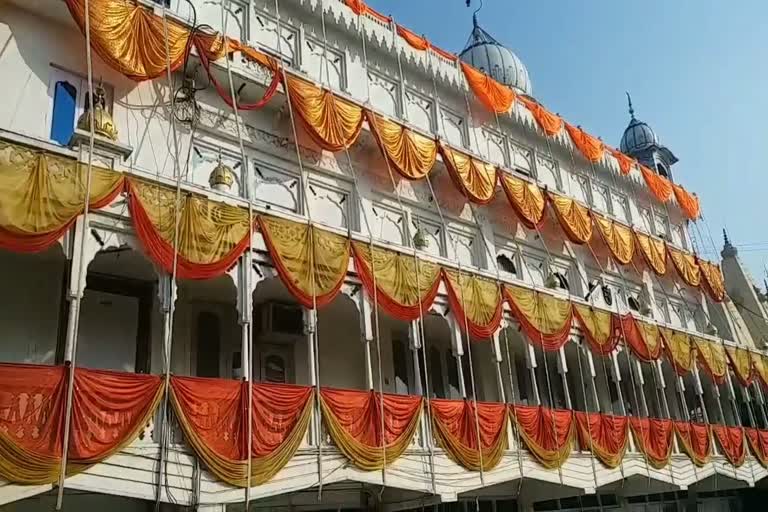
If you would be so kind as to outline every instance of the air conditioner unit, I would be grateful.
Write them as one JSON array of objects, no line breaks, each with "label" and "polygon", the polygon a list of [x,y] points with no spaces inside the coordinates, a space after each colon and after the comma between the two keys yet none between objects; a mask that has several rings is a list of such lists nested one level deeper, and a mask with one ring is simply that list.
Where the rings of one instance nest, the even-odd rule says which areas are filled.
[{"label": "air conditioner unit", "polygon": [[255,317],[254,334],[254,340],[258,343],[283,344],[292,344],[302,339],[304,332],[302,307],[296,305],[270,302],[258,306]]}]

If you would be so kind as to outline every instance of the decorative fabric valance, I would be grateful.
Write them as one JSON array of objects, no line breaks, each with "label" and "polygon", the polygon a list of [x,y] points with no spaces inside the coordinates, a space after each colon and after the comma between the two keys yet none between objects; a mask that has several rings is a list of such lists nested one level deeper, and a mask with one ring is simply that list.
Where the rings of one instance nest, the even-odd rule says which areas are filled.
[{"label": "decorative fabric valance", "polygon": [[768,431],[758,430],[754,428],[745,428],[744,430],[750,449],[750,450],[763,467],[768,468]]},{"label": "decorative fabric valance", "polygon": [[307,133],[318,146],[327,151],[336,152],[342,151],[356,142],[362,128],[364,119],[364,112],[363,107],[337,96],[330,91],[316,86],[309,81],[287,74],[287,92],[293,108],[303,122],[303,126]]},{"label": "decorative fabric valance", "polygon": [[183,193],[179,197],[178,227],[176,220],[177,192],[173,189],[132,178],[127,181],[129,196],[128,204],[137,236],[151,258],[170,274],[174,273],[174,253],[178,253],[176,260],[176,275],[183,279],[207,279],[221,275],[234,265],[250,244],[253,225],[249,223],[249,213],[246,209],[212,201],[204,197]]},{"label": "decorative fabric valance", "polygon": [[668,357],[678,375],[683,376],[690,372],[693,367],[695,350],[690,338],[688,334],[670,329],[660,327],[659,330],[663,339]]},{"label": "decorative fabric valance", "polygon": [[670,460],[673,444],[673,422],[669,419],[655,419],[631,417],[629,421],[636,447],[644,455],[646,460],[650,466],[657,470],[666,467]]},{"label": "decorative fabric valance", "polygon": [[524,96],[519,96],[519,99],[532,115],[543,132],[549,136],[553,136],[559,133],[563,126],[563,120],[559,116],[552,113],[545,108],[540,104],[531,98]]},{"label": "decorative fabric valance", "polygon": [[494,165],[476,159],[444,145],[440,145],[440,151],[445,165],[456,186],[465,194],[470,201],[480,204],[486,204],[493,199],[497,180],[497,170]]},{"label": "decorative fabric valance", "polygon": [[696,466],[702,467],[710,461],[712,450],[710,425],[683,421],[674,421],[674,428],[681,448]]},{"label": "decorative fabric valance", "polygon": [[711,299],[717,302],[722,302],[726,296],[725,281],[720,266],[702,259],[698,259],[698,265],[701,272],[702,282]]},{"label": "decorative fabric valance", "polygon": [[744,438],[744,430],[740,427],[733,427],[721,425],[712,425],[712,431],[719,447],[720,451],[734,467],[740,467],[744,463],[746,455],[746,446]]},{"label": "decorative fabric valance", "polygon": [[663,203],[668,201],[671,197],[673,191],[671,182],[666,178],[656,173],[652,170],[643,165],[639,165],[643,179],[654,196]]},{"label": "decorative fabric valance", "polygon": [[573,313],[570,301],[560,299],[548,294],[510,285],[505,285],[504,290],[513,315],[518,320],[523,331],[532,343],[540,345],[545,351],[558,351],[568,340],[572,323]]},{"label": "decorative fabric valance", "polygon": [[727,346],[726,348],[726,352],[731,365],[737,378],[742,385],[747,387],[751,385],[753,378],[753,368],[752,355],[748,350],[735,347]]},{"label": "decorative fabric valance", "polygon": [[549,198],[560,224],[568,238],[574,243],[579,244],[588,243],[592,236],[592,223],[588,208],[577,201],[568,197],[555,194],[549,192]]},{"label": "decorative fabric valance", "polygon": [[555,469],[561,467],[571,454],[575,437],[575,430],[572,410],[554,410],[539,406],[510,405],[510,415],[519,433],[522,440],[535,459],[546,469]]},{"label": "decorative fabric valance", "polygon": [[600,215],[593,212],[592,215],[601,237],[617,262],[623,265],[627,265],[632,261],[634,254],[634,241],[631,228]]},{"label": "decorative fabric valance", "polygon": [[344,390],[324,388],[320,393],[324,421],[335,444],[355,466],[365,471],[379,470],[395,461],[401,456],[411,443],[418,427],[422,409],[422,397],[403,395],[381,394],[371,391]]},{"label": "decorative fabric valance", "polygon": [[434,139],[424,136],[397,123],[389,120],[370,111],[366,111],[366,116],[371,130],[388,165],[406,179],[413,180],[422,179],[433,169],[437,154],[437,143]]},{"label": "decorative fabric valance", "polygon": [[575,415],[581,449],[591,451],[595,457],[607,467],[612,469],[619,466],[627,449],[628,441],[628,418],[624,416],[616,416],[596,413],[592,414],[576,411]]},{"label": "decorative fabric valance", "polygon": [[434,437],[452,460],[471,471],[489,471],[498,465],[507,447],[507,422],[506,405],[501,403],[487,403],[464,400],[454,400],[434,399],[430,401]]},{"label": "decorative fabric valance", "polygon": [[648,265],[657,275],[662,276],[666,274],[666,243],[662,240],[636,231],[635,233],[637,244],[641,250],[644,259]]},{"label": "decorative fabric valance", "polygon": [[[170,397],[186,439],[211,472],[225,482],[243,488],[248,485],[247,460],[251,459],[251,485],[259,485],[271,479],[294,455],[306,433],[312,410],[313,388],[305,386],[270,384],[251,384],[245,381],[174,376],[171,380]],[[248,451],[248,385],[252,386],[252,414],[250,418],[252,438],[250,455]]]},{"label": "decorative fabric valance", "polygon": [[[406,321],[418,319],[428,311],[438,292],[441,275],[440,265],[397,252],[374,247],[354,241],[352,244],[355,267],[366,292],[373,303],[374,290],[377,290],[376,302],[393,317]],[[374,284],[374,268],[375,270],[375,287]]]},{"label": "decorative fabric valance", "polygon": [[657,325],[648,323],[634,318],[630,315],[626,315],[621,319],[622,329],[622,334],[627,344],[637,358],[644,362],[656,361],[660,356],[663,348],[660,331]]},{"label": "decorative fabric valance", "polygon": [[586,339],[592,350],[601,355],[608,355],[614,351],[620,338],[621,328],[618,317],[611,312],[597,309],[589,306],[574,303],[573,307],[576,318]]},{"label": "decorative fabric valance", "polygon": [[477,98],[490,112],[499,113],[504,113],[509,111],[515,99],[515,94],[512,89],[498,82],[489,76],[466,63],[461,61],[461,68],[469,86]]},{"label": "decorative fabric valance", "polygon": [[444,269],[443,271],[450,307],[461,329],[477,339],[484,339],[490,337],[497,329],[501,321],[502,313],[502,303],[500,286],[497,282],[460,272]]},{"label": "decorative fabric valance", "polygon": [[680,276],[686,284],[695,287],[699,286],[701,279],[701,272],[696,260],[696,257],[692,254],[684,252],[667,245],[667,250],[675,268]]},{"label": "decorative fabric valance", "polygon": [[768,389],[768,357],[762,355],[756,354],[752,354],[752,358],[753,366],[755,374],[760,380],[764,388]]},{"label": "decorative fabric valance", "polygon": [[692,337],[695,347],[699,364],[706,372],[718,385],[724,382],[727,370],[727,363],[725,349],[722,344],[714,342],[697,337]]},{"label": "decorative fabric valance", "polygon": [[[87,166],[70,159],[48,153],[38,152],[25,147],[0,141],[0,248],[21,252],[39,252],[48,248],[64,235],[84,209],[87,186]],[[123,174],[93,165],[92,169],[89,200],[89,208],[93,210],[105,207],[123,190]]]},{"label": "decorative fabric valance", "polygon": [[500,180],[509,202],[513,208],[521,222],[530,229],[536,229],[541,226],[545,217],[544,213],[546,201],[543,193],[540,188],[536,184],[510,175],[502,172]]},{"label": "decorative fabric valance", "polygon": [[615,159],[616,159],[620,169],[621,174],[626,176],[630,173],[632,168],[637,164],[636,160],[613,148],[608,148],[608,150]]},{"label": "decorative fabric valance", "polygon": [[306,224],[273,217],[261,216],[259,220],[264,239],[272,257],[276,268],[284,284],[305,308],[323,307],[332,301],[342,286],[349,265],[350,245],[348,238]]},{"label": "decorative fabric valance", "polygon": [[700,205],[698,197],[695,194],[691,194],[682,187],[676,184],[672,184],[675,197],[679,205],[688,219],[695,220],[700,216]]},{"label": "decorative fabric valance", "polygon": [[574,144],[588,161],[592,163],[597,163],[603,158],[605,146],[601,140],[588,134],[580,128],[572,125],[566,122],[565,127],[570,137]]}]

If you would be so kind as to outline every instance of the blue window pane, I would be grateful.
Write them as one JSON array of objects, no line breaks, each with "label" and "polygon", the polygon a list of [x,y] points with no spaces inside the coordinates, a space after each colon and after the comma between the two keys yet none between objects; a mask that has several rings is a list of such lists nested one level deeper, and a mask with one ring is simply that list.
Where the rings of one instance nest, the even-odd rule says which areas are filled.
[{"label": "blue window pane", "polygon": [[69,83],[63,81],[56,83],[54,93],[53,113],[51,127],[51,139],[56,141],[63,145],[68,144],[73,133],[75,120],[77,91],[75,87]]}]

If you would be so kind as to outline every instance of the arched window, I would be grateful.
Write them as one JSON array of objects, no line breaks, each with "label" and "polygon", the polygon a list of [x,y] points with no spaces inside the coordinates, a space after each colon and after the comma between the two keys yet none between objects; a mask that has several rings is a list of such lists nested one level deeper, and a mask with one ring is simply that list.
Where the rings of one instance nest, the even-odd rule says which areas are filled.
[{"label": "arched window", "polygon": [[75,117],[77,106],[77,97],[78,93],[76,87],[67,81],[57,81],[54,87],[54,92],[53,107],[50,138],[63,145],[68,144],[73,133],[75,124]]},{"label": "arched window", "polygon": [[208,312],[202,312],[198,315],[197,322],[197,339],[196,376],[201,377],[208,377],[215,378],[220,377],[219,371],[220,355],[221,335],[219,318],[216,314]]},{"label": "arched window", "polygon": [[668,172],[665,166],[661,163],[657,163],[657,170],[658,174],[664,177],[669,177]]},{"label": "arched window", "polygon": [[437,398],[446,398],[445,387],[443,377],[443,373],[441,361],[442,359],[440,350],[435,347],[430,347],[429,351],[430,383],[432,390],[432,397]]}]

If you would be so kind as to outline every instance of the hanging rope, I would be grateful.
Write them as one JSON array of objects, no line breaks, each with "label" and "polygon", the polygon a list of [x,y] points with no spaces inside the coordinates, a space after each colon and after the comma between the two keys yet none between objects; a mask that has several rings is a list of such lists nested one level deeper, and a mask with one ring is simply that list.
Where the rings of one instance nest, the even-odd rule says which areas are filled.
[{"label": "hanging rope", "polygon": [[[76,275],[76,295],[72,298],[74,313],[74,324],[72,332],[69,370],[67,376],[66,398],[62,452],[62,458],[58,486],[56,510],[62,509],[71,430],[74,384],[76,366],[77,344],[79,333],[81,299],[84,292],[81,285],[83,274],[86,270],[84,253],[86,234],[88,234],[90,193],[92,184],[93,158],[95,139],[93,71],[90,24],[90,0],[84,0],[84,9],[86,40],[86,53],[87,73],[89,96],[89,137],[87,161],[86,186],[84,193],[83,228],[80,234],[78,253],[79,258]],[[82,144],[78,150],[82,159]]]}]

